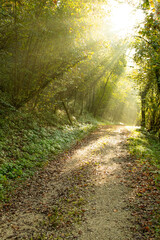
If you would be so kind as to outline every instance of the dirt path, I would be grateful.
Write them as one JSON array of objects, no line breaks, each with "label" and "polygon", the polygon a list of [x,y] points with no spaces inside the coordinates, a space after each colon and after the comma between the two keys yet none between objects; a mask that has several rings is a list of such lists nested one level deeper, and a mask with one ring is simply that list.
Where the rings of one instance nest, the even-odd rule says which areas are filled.
[{"label": "dirt path", "polygon": [[1,211],[2,215],[0,223],[0,239],[4,240],[7,239],[57,239],[102,240],[126,240],[133,239],[131,229],[134,220],[129,207],[129,200],[132,196],[132,190],[126,185],[125,174],[125,167],[128,163],[129,156],[125,146],[125,142],[129,132],[124,126],[105,126],[100,128],[83,141],[73,150],[47,166],[45,170],[38,174],[32,179],[19,188],[10,203],[5,205]]}]

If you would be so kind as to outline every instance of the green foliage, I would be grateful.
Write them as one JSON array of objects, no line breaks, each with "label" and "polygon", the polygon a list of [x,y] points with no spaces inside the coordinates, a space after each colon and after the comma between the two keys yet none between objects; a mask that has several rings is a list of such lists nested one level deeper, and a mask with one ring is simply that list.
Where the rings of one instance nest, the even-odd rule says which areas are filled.
[{"label": "green foliage", "polygon": [[[110,118],[109,120],[113,122],[118,120],[121,114],[125,115],[123,104],[125,100],[129,103],[125,91],[118,87],[118,81],[124,72],[126,64],[126,59],[125,57],[127,44],[125,40],[120,42],[115,39],[112,43],[104,34],[102,30],[106,13],[104,7],[104,1],[82,1],[78,0],[74,1],[67,0],[63,1],[38,1],[34,0],[12,1],[1,0],[0,14],[0,52],[1,58],[0,63],[1,67],[0,72],[0,124],[1,128],[0,133],[1,138],[0,153],[1,174],[7,178],[8,186],[17,178],[21,179],[32,173],[38,167],[43,166],[44,162],[48,159],[50,154],[56,155],[65,149],[69,147],[71,143],[85,135],[97,122],[88,113],[97,116]],[[28,112],[30,114],[21,115],[20,111]],[[66,123],[72,125],[73,122],[73,126],[64,126]],[[117,108],[120,110],[116,116]],[[121,89],[121,91],[116,91],[116,88]]]},{"label": "green foliage", "polygon": [[5,197],[6,193],[15,185],[15,181],[22,181],[29,176],[34,174],[37,169],[45,164],[50,160],[54,160],[55,156],[56,156],[66,150],[78,140],[82,138],[96,126],[95,123],[78,123],[74,126],[65,125],[58,129],[52,126],[48,127],[46,126],[42,126],[42,122],[40,120],[33,118],[33,116],[26,114],[13,114],[5,119],[0,119],[1,127],[2,127],[0,132],[1,136],[0,146],[1,150],[0,155],[1,160],[0,167],[0,196],[1,200]]},{"label": "green foliage", "polygon": [[[146,225],[148,229],[152,229],[151,232],[155,239],[159,239],[160,235],[160,219],[159,202],[160,180],[160,143],[157,138],[153,135],[148,133],[147,131],[142,129],[137,130],[133,131],[132,137],[129,138],[128,143],[131,154],[136,158],[136,162],[134,163],[134,167],[132,168],[133,176],[137,175],[137,178],[139,191],[136,195],[140,198],[138,201],[138,210],[141,215],[141,221],[143,217],[146,221]],[[141,209],[142,207],[141,203],[146,201],[146,208]],[[148,209],[152,209],[153,206],[152,214],[148,215],[149,212]],[[150,221],[152,224],[148,226],[146,220]],[[148,188],[148,192],[146,191],[146,187]],[[141,223],[141,227],[145,228]],[[144,235],[144,228],[143,233]]]},{"label": "green foliage", "polygon": [[143,7],[145,9],[149,9],[150,6],[149,1],[150,0],[143,0],[142,8]]},{"label": "green foliage", "polygon": [[[55,81],[56,78],[67,70],[68,66],[73,64],[78,59],[82,59],[84,56],[83,49],[79,50],[75,45],[75,40],[77,37],[77,33],[79,22],[74,15],[77,11],[79,5],[78,1],[71,3],[70,1],[66,1],[61,4],[50,0],[39,2],[35,0],[30,1],[24,0],[23,4],[18,1],[8,1],[8,2],[1,0],[1,14],[0,16],[1,20],[0,29],[1,27],[0,37],[0,53],[2,57],[0,63],[2,67],[0,73],[1,80],[0,89],[2,88],[10,97],[12,104],[17,108],[22,106],[40,93],[51,81]],[[82,10],[86,10],[84,6]],[[76,32],[74,29],[77,27]]]},{"label": "green foliage", "polygon": [[132,136],[129,140],[129,146],[131,154],[136,155],[140,162],[147,164],[147,163],[151,164],[154,168],[155,174],[155,181],[158,187],[160,179],[160,157],[159,159],[160,153],[160,143],[157,138],[153,135],[144,130],[136,130],[133,134],[133,138]]},{"label": "green foliage", "polygon": [[[112,95],[112,88],[105,83],[111,81],[115,83],[124,70],[126,62],[125,58],[126,42],[111,43],[104,35],[102,31],[103,18],[106,14],[102,6],[105,3],[98,1],[93,3],[89,1],[82,2],[78,0],[74,1],[67,0],[60,2],[50,0],[41,2],[24,0],[23,4],[18,1],[9,1],[9,8],[7,2],[2,0],[2,9],[3,13],[1,19],[2,37],[0,41],[0,52],[2,58],[0,63],[2,67],[0,71],[1,82],[0,87],[8,97],[11,104],[18,109],[22,107],[49,115],[50,121],[52,122],[51,116],[48,112],[56,113],[57,110],[62,110],[62,101],[68,108],[69,112],[80,115],[87,110],[95,115],[102,115],[104,105],[106,104],[106,95]],[[95,11],[98,15],[94,20]]]},{"label": "green foliage", "polygon": [[159,68],[160,64],[160,54],[159,50],[160,46],[160,22],[156,18],[155,14],[151,13],[147,13],[145,21],[144,26],[140,28],[139,34],[136,38],[135,45],[135,49],[136,51],[134,59],[139,66],[139,68],[136,81],[139,87],[141,97],[142,101],[142,111],[143,116],[142,123],[143,126],[147,127],[148,130],[153,130],[159,133],[160,121],[159,122],[160,116],[160,72]]},{"label": "green foliage", "polygon": [[[102,117],[109,98],[114,94],[114,86],[124,71],[126,64],[125,54],[127,45],[125,41],[117,41],[116,39],[111,43],[109,38],[104,36],[102,29],[104,24],[104,18],[106,15],[106,11],[103,7],[105,1],[72,1],[68,0],[62,1],[51,1],[53,0],[39,2],[35,0],[30,1],[26,0],[22,3],[18,1],[7,1],[2,0],[2,11],[0,27],[1,31],[0,48],[0,53],[2,57],[0,61],[1,68],[0,73],[1,78],[0,89],[7,98],[7,103],[17,109],[23,108],[34,112],[38,115],[48,115],[48,121],[51,124],[66,121],[65,117],[58,119],[57,112],[64,110],[62,105],[66,105],[69,115],[75,114],[77,117],[85,112],[89,112],[96,116]],[[9,107],[5,112],[1,107],[2,115],[7,116]],[[72,123],[72,115],[70,119]],[[96,19],[94,17],[96,12]]]}]

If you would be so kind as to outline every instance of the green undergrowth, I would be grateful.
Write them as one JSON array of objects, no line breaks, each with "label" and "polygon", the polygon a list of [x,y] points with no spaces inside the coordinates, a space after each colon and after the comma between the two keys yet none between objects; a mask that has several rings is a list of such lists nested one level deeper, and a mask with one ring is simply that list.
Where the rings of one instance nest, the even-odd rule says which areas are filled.
[{"label": "green undergrowth", "polygon": [[139,220],[140,230],[144,238],[142,239],[160,239],[160,143],[158,139],[153,135],[142,129],[138,129],[133,132],[132,137],[128,140],[130,152],[136,159],[134,166],[131,171],[132,177],[132,182],[136,181],[138,183],[137,192],[137,200],[135,204],[137,211],[137,218],[139,215]]},{"label": "green undergrowth", "polygon": [[158,139],[154,136],[146,131],[141,129],[138,129],[133,132],[132,136],[129,140],[129,145],[130,153],[136,156],[139,161],[140,164],[144,165],[144,169],[146,164],[152,166],[151,169],[156,169],[154,170],[155,176],[155,183],[158,185],[160,182],[160,143]]},{"label": "green undergrowth", "polygon": [[8,193],[18,184],[34,174],[35,171],[40,168],[47,164],[47,162],[53,160],[59,154],[68,149],[78,141],[94,129],[96,128],[98,122],[93,119],[89,119],[89,121],[83,122],[76,122],[73,126],[67,125],[60,125],[57,127],[49,125],[49,126],[43,124],[40,119],[36,119],[32,116],[28,114],[17,113],[4,118],[0,118],[0,200],[5,202],[8,198]]}]

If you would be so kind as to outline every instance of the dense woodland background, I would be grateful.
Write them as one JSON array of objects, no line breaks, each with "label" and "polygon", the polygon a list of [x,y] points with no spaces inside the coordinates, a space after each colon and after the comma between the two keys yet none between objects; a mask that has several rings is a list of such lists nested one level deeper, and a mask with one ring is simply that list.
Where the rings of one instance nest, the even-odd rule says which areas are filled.
[{"label": "dense woodland background", "polygon": [[[22,109],[55,119],[58,113],[63,115],[64,111],[67,115],[71,124],[72,120],[72,116],[78,116],[88,112],[95,116],[105,117],[112,121],[135,123],[136,107],[134,93],[129,79],[124,75],[126,64],[126,52],[128,44],[128,40],[108,40],[102,28],[102,24],[105,13],[101,7],[102,2],[78,1],[1,1],[1,32],[0,45],[1,63],[0,76],[1,80],[0,85],[0,90],[1,114],[7,115],[11,111]],[[120,78],[125,80],[120,82]],[[132,111],[133,115],[129,115]]]},{"label": "dense woodland background", "polygon": [[[142,125],[158,133],[160,122],[159,94],[160,90],[160,72],[159,68],[160,60],[159,48],[160,42],[160,25],[156,15],[148,10],[150,7],[148,0],[142,6],[146,14],[145,22],[139,30],[136,36],[130,40],[130,38],[120,39],[113,36],[107,36],[103,23],[106,12],[102,9],[102,4],[107,4],[107,1],[73,1],[65,0],[61,1],[45,0],[40,1],[30,0],[16,0],[12,1],[0,0],[0,53],[1,57],[0,62],[0,95],[1,115],[6,116],[12,111],[23,110],[31,112],[51,118],[60,118],[59,114],[66,113],[71,124],[72,122],[72,116],[77,116],[87,112],[95,116],[103,117],[114,122],[122,122],[128,124],[140,124],[140,100],[137,96],[137,92],[141,98],[142,106]],[[139,67],[127,74],[126,71],[126,53],[130,47],[135,48],[135,60]]]},{"label": "dense woodland background", "polygon": [[[109,0],[0,0],[0,201],[0,209],[3,203],[9,201],[14,189],[35,174],[38,169],[44,166],[50,161],[55,159],[57,155],[69,149],[91,131],[99,124],[120,124],[141,126],[140,130],[128,141],[130,156],[136,156],[137,174],[136,187],[140,182],[139,174],[141,174],[143,199],[147,206],[156,207],[152,217],[152,225],[146,228],[147,233],[155,236],[159,239],[160,230],[158,205],[159,201],[154,189],[159,189],[160,177],[160,147],[159,143],[160,135],[160,0],[127,1],[137,12],[139,8],[144,14],[144,20],[135,29],[134,33],[119,37],[118,33],[112,31],[112,25],[110,21],[111,8]],[[147,184],[150,195],[145,195],[143,177]],[[151,201],[153,194],[158,201]],[[141,224],[142,233],[145,225]]]}]

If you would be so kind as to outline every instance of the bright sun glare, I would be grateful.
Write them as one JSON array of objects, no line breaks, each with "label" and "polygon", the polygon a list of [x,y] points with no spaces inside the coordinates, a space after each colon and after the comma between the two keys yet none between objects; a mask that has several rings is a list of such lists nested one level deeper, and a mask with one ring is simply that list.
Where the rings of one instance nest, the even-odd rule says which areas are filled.
[{"label": "bright sun glare", "polygon": [[[124,37],[125,37],[129,34],[133,34],[135,26],[141,22],[142,22],[143,18],[144,18],[143,15],[142,11],[138,10],[135,11],[135,10],[132,5],[125,2],[121,3],[119,3],[115,1],[111,0],[109,5],[110,9],[110,17],[106,16],[105,22],[108,23],[106,22],[110,21],[110,29],[111,33],[123,38]],[[108,9],[108,8],[106,5],[106,13]],[[105,6],[103,6],[103,9],[105,9]]]},{"label": "bright sun glare", "polygon": [[111,22],[113,29],[113,31],[115,31],[119,34],[123,36],[127,34],[133,27],[135,24],[133,17],[131,14],[131,8],[128,4],[124,4],[117,7],[114,7],[111,12]]}]

